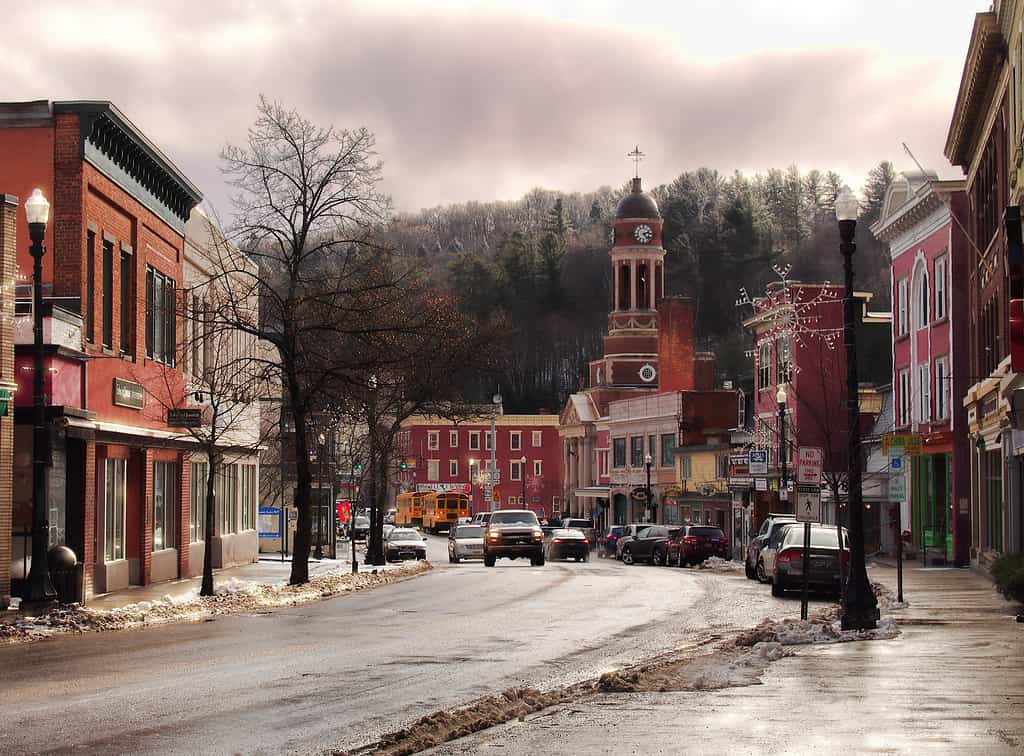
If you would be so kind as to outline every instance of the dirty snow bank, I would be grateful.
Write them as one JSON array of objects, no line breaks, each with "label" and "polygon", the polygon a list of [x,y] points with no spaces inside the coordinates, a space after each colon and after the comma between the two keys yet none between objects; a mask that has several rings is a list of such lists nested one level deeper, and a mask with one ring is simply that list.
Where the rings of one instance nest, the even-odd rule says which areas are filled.
[{"label": "dirty snow bank", "polygon": [[33,641],[68,632],[91,632],[123,629],[173,622],[208,620],[216,616],[257,611],[299,605],[339,595],[372,589],[431,569],[429,562],[406,563],[394,569],[353,574],[337,571],[318,575],[304,585],[264,584],[231,578],[215,585],[216,596],[200,597],[197,591],[176,597],[167,594],[162,600],[140,602],[109,610],[93,609],[77,604],[56,608],[38,616],[27,616],[0,622],[0,644]]},{"label": "dirty snow bank", "polygon": [[878,606],[882,609],[896,610],[908,608],[911,604],[907,601],[899,602],[897,596],[892,589],[882,583],[872,582],[872,587],[878,602]]},{"label": "dirty snow bank", "polygon": [[853,630],[841,631],[841,622],[827,617],[819,617],[807,620],[789,619],[778,620],[765,619],[756,627],[740,633],[736,639],[735,644],[742,647],[755,645],[762,642],[778,642],[784,646],[823,643],[834,643],[864,640],[894,639],[899,633],[894,619],[890,617],[883,617],[875,630],[861,631]]},{"label": "dirty snow bank", "polygon": [[712,570],[730,572],[740,572],[744,570],[744,566],[742,561],[727,560],[713,556],[708,558],[698,565],[700,569]]}]

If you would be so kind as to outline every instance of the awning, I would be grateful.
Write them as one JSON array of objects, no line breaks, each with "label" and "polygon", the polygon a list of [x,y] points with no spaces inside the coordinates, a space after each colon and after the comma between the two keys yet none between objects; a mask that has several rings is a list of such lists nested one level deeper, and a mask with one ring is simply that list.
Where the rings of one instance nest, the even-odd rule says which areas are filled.
[{"label": "awning", "polygon": [[610,494],[610,490],[609,487],[587,487],[576,489],[574,493],[576,497],[585,498],[609,498]]}]

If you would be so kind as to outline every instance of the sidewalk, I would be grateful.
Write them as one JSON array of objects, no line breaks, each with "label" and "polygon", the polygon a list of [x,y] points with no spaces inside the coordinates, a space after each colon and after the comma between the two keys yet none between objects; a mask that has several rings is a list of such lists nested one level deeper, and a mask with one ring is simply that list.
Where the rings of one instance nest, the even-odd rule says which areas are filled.
[{"label": "sidewalk", "polygon": [[[708,691],[597,694],[549,708],[528,717],[452,742],[430,752],[447,754],[531,752],[560,753],[742,753],[963,753],[1007,754],[1024,752],[1024,627],[1013,619],[1019,607],[1002,599],[988,580],[966,569],[922,567],[905,568],[905,609],[893,611],[902,632],[896,639],[791,647],[793,654],[766,666],[761,685]],[[871,579],[896,590],[896,570],[874,562],[869,568]]]},{"label": "sidewalk", "polygon": [[[125,589],[98,596],[87,602],[86,606],[91,609],[110,610],[145,601],[158,601],[168,597],[175,599],[198,595],[201,585],[201,576],[145,586],[131,586]],[[229,580],[266,584],[282,584],[288,581],[291,570],[291,559],[289,555],[283,563],[278,555],[262,554],[258,562],[227,568],[214,570],[214,588]],[[308,561],[310,578],[330,572],[351,572],[351,559],[328,559],[316,560],[312,558]],[[375,567],[364,564],[365,548],[359,545],[357,552],[360,572],[371,572],[375,569],[379,571],[397,568],[401,563]],[[339,557],[343,549],[339,548]]]}]

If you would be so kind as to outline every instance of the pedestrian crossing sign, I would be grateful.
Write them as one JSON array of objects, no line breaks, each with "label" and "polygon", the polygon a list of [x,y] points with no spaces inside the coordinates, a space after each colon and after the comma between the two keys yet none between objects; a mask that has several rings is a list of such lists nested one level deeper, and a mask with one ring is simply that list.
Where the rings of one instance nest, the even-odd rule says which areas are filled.
[{"label": "pedestrian crossing sign", "polygon": [[795,516],[798,522],[821,522],[821,497],[820,490],[798,490],[796,496]]}]

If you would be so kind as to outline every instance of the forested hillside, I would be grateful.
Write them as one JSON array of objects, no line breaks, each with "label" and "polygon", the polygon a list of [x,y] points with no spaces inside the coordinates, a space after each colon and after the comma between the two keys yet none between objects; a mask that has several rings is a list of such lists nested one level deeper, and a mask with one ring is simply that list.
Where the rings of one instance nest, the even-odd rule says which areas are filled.
[{"label": "forested hillside", "polygon": [[[618,202],[628,185],[581,194],[535,189],[518,201],[451,205],[397,217],[389,232],[391,242],[407,254],[417,255],[430,277],[460,294],[463,310],[479,319],[502,317],[508,325],[507,361],[490,376],[460,376],[485,398],[500,381],[507,411],[559,410],[567,395],[581,387],[587,361],[599,355],[610,303],[610,225]],[[772,265],[792,265],[790,279],[841,281],[842,274],[833,201],[844,180],[835,172],[812,170],[802,174],[794,166],[749,177],[739,173],[725,176],[708,167],[684,173],[671,183],[648,189],[658,202],[665,221],[666,294],[684,294],[695,299],[698,346],[718,354],[719,378],[751,386],[751,364],[745,354],[750,342],[740,323],[747,313],[735,305],[741,286],[754,295],[776,276]],[[863,201],[855,262],[857,287],[875,294],[872,309],[887,310],[890,302],[888,263],[884,247],[871,236],[868,226],[877,218],[894,170],[887,161],[874,168],[860,194]]]}]

